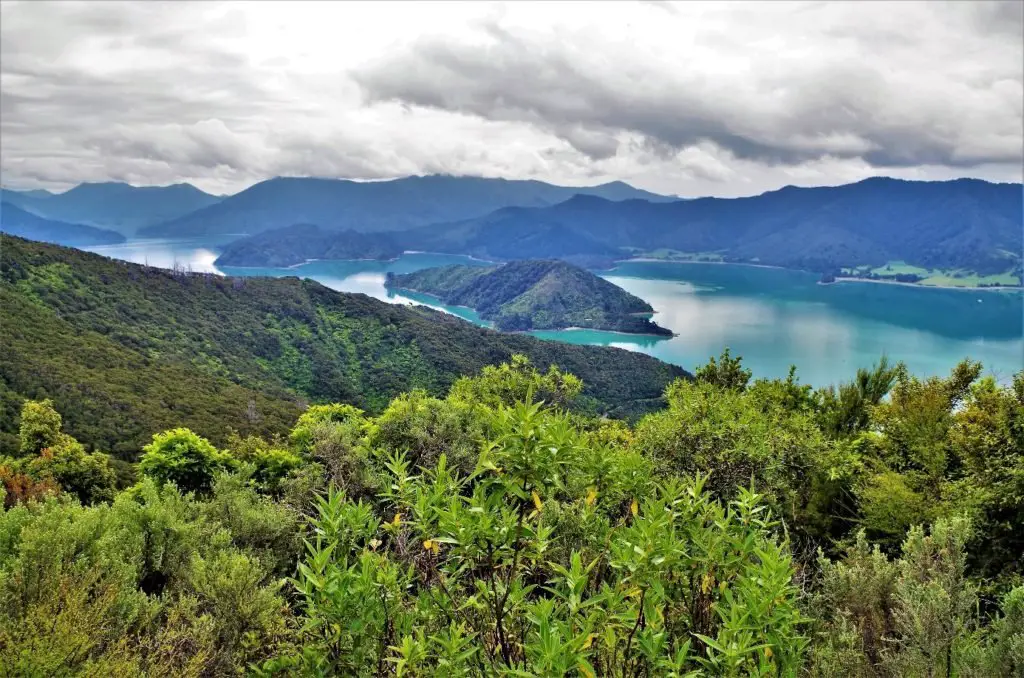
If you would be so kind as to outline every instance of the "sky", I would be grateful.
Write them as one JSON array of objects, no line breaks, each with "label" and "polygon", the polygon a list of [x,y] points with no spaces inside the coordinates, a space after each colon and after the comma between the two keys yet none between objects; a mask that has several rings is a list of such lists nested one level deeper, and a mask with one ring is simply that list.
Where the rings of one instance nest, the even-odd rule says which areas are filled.
[{"label": "sky", "polygon": [[0,5],[0,181],[7,187],[65,189],[80,182],[123,181],[138,185],[163,185],[186,181],[212,193],[232,193],[275,175],[372,179],[435,173],[542,180],[565,185],[590,185],[618,179],[665,195],[752,195],[787,185],[836,185],[879,174],[919,180],[972,176],[995,181],[1021,181],[1024,152],[1024,2],[691,2],[339,3],[317,2],[51,2],[4,0]]}]

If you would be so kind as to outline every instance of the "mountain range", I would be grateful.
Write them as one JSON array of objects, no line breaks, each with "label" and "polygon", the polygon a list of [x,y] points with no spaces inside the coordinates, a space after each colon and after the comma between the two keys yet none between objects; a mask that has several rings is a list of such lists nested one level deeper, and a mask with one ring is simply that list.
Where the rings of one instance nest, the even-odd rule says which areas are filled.
[{"label": "mountain range", "polygon": [[928,268],[962,268],[984,273],[1000,273],[1019,267],[1022,248],[1022,184],[997,184],[971,179],[935,182],[874,178],[843,186],[806,188],[788,187],[748,198],[705,198],[659,203],[641,200],[611,201],[581,194],[552,207],[507,207],[482,217],[412,230],[397,236],[408,249],[464,254],[493,259],[579,255],[627,256],[665,249],[686,253],[711,253],[725,261],[750,262],[814,270],[901,260]]},{"label": "mountain range", "polygon": [[[370,182],[307,178],[275,178],[224,198],[207,194],[186,184],[164,187],[135,187],[124,184],[84,184],[61,194],[3,191],[4,200],[30,213],[53,221],[106,226],[126,231],[139,225],[138,235],[150,237],[200,237],[238,233],[256,237],[230,256],[231,265],[292,265],[311,258],[388,256],[397,249],[471,255],[496,260],[556,257],[595,266],[634,256],[682,257],[696,255],[723,261],[757,263],[827,272],[845,267],[878,266],[897,260],[928,269],[960,270],[986,274],[1019,272],[1023,247],[1022,184],[998,184],[972,179],[934,182],[873,178],[842,186],[802,188],[791,186],[752,197],[677,199],[646,192],[618,182],[591,187],[562,187],[541,182],[437,175]],[[322,235],[347,231],[387,235],[344,243],[345,238]],[[30,238],[54,239],[26,228],[18,232]],[[303,229],[315,227],[322,233],[311,240]]]},{"label": "mountain range", "polygon": [[557,204],[577,194],[591,195],[610,200],[638,199],[663,201],[675,199],[634,188],[620,181],[591,187],[564,187],[537,181],[431,175],[370,182],[329,179],[281,177],[261,182],[215,204],[182,217],[140,230],[140,234],[149,237],[187,237],[226,234],[252,234],[302,223],[312,223],[328,229],[368,232],[402,230],[430,224],[479,217],[507,206],[542,207]]},{"label": "mountain range", "polygon": [[65,192],[56,194],[38,190],[28,191],[0,190],[3,200],[31,213],[52,220],[109,228],[130,235],[141,228],[170,220],[219,202],[221,198],[204,192],[190,184],[184,183],[167,186],[133,186],[125,183],[108,182],[104,183],[83,183]]}]

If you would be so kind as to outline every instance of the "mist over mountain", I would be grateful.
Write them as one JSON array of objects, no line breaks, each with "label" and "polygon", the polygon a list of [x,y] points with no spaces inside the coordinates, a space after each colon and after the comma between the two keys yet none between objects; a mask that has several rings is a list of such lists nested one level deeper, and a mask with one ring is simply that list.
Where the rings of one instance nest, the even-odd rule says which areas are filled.
[{"label": "mist over mountain", "polygon": [[613,200],[633,198],[657,201],[675,200],[617,182],[591,187],[565,187],[532,180],[512,180],[462,176],[431,175],[406,177],[387,181],[364,182],[336,179],[281,177],[261,182],[216,204],[179,218],[144,229],[139,233],[152,237],[195,236],[238,233],[253,234],[298,223],[312,223],[331,230],[350,229],[363,232],[400,230],[437,223],[483,216],[499,208],[510,206],[543,207],[559,203],[577,194],[593,195]]},{"label": "mist over mountain", "polygon": [[11,203],[5,201],[0,204],[0,231],[21,237],[39,241],[77,247],[82,247],[120,243],[125,241],[125,237],[118,232],[86,225],[62,222],[43,218],[26,211]]},{"label": "mist over mountain", "polygon": [[167,186],[133,186],[125,183],[106,182],[102,183],[83,183],[63,193],[43,195],[48,192],[3,190],[3,199],[29,212],[48,219],[110,228],[130,235],[140,228],[173,219],[218,202],[222,199],[204,192],[190,184],[184,183]]}]

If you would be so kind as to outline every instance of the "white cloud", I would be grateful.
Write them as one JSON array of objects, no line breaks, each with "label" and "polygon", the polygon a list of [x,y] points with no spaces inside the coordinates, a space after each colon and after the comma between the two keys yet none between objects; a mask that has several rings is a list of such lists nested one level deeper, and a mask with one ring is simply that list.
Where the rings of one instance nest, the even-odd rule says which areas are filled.
[{"label": "white cloud", "polygon": [[476,3],[59,3],[5,1],[0,7],[0,166],[6,185],[61,187],[82,181],[118,180],[145,183],[188,181],[213,192],[233,191],[278,173],[368,178],[439,172],[542,179],[571,185],[621,179],[651,190],[688,195],[741,195],[789,184],[836,184],[878,174],[915,178],[967,176],[1020,181],[1024,55],[1020,3],[640,3],[594,2],[482,4]]}]

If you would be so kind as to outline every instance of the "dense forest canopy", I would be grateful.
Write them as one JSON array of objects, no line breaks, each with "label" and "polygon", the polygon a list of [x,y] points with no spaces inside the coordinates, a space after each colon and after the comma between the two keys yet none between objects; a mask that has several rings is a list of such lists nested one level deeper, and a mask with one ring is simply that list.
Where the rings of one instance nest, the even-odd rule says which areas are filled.
[{"label": "dense forest canopy", "polygon": [[454,265],[425,269],[405,274],[388,274],[385,284],[389,289],[401,289],[432,295],[446,304],[474,308],[483,319],[492,321],[499,330],[513,331],[577,327],[624,332],[671,335],[671,331],[659,326],[648,318],[655,311],[647,302],[582,268],[560,260],[523,260],[492,267]]},{"label": "dense forest canopy", "polygon": [[401,256],[403,249],[387,234],[366,234],[348,229],[340,231],[330,231],[311,224],[297,224],[281,229],[275,229],[237,240],[228,244],[215,262],[219,266],[278,267],[289,267],[314,259],[345,260],[368,259],[388,260]]},{"label": "dense forest canopy", "polygon": [[553,364],[584,379],[586,386],[577,407],[614,416],[633,417],[661,406],[665,386],[685,371],[641,354],[613,348],[568,345],[495,332],[427,308],[391,305],[362,295],[338,293],[313,281],[294,278],[238,278],[170,271],[112,260],[92,254],[0,235],[0,305],[4,312],[0,338],[5,354],[0,363],[0,451],[7,452],[14,444],[16,414],[23,400],[51,398],[66,419],[69,431],[89,449],[99,448],[131,459],[157,429],[186,426],[221,444],[231,430],[268,435],[285,432],[307,402],[345,402],[378,413],[398,394],[419,388],[440,396],[459,378],[522,353],[540,365]]},{"label": "dense forest canopy", "polygon": [[18,417],[18,447],[0,465],[0,666],[13,675],[219,675],[798,676],[1024,676],[1024,529],[1024,371],[1002,387],[966,360],[947,377],[918,379],[884,360],[837,388],[812,389],[796,379],[752,380],[741,359],[727,353],[666,389],[667,408],[631,424],[571,411],[585,386],[571,374],[534,368],[524,357],[458,380],[442,398],[417,389],[396,397],[377,416],[343,403],[310,406],[283,437],[233,436],[218,446],[185,427],[156,432],[138,464],[119,464],[74,440],[51,401],[26,401]]}]

